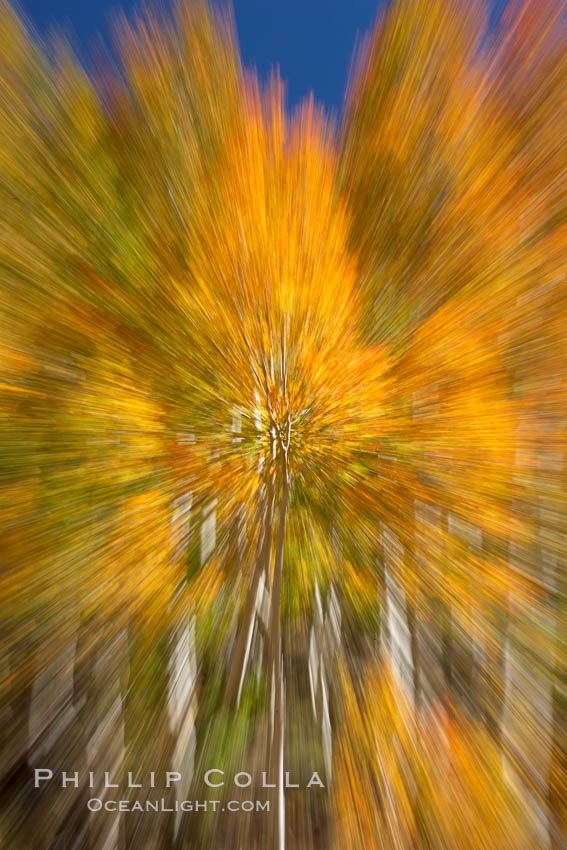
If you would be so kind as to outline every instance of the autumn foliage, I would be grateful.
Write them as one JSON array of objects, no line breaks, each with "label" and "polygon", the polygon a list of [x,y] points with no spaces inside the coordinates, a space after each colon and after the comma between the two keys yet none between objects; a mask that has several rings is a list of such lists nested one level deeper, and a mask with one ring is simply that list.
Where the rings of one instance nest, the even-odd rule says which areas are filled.
[{"label": "autumn foliage", "polygon": [[[10,6],[0,3],[0,572],[2,746],[0,844],[7,847],[226,848],[560,849],[567,840],[567,493],[565,482],[567,391],[567,9],[563,0],[511,0],[498,24],[477,0],[394,0],[357,52],[338,127],[311,98],[290,114],[278,75],[262,82],[240,62],[233,19],[198,0],[183,0],[170,12],[119,20],[113,53],[88,74],[64,41],[38,46]],[[270,813],[89,816],[85,801],[101,789],[50,789],[39,795],[30,780],[34,766],[58,770],[113,771],[123,784],[129,771],[181,771],[185,784],[163,794],[205,800],[205,769],[267,771],[277,788],[219,789],[219,798],[270,799]],[[286,771],[305,780],[317,770],[325,789],[282,790]]]}]

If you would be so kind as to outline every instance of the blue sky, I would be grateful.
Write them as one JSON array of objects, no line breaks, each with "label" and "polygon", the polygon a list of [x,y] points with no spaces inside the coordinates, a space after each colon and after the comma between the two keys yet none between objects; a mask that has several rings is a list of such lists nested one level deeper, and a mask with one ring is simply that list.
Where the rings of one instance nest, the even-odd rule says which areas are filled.
[{"label": "blue sky", "polygon": [[[244,65],[256,67],[261,77],[265,78],[272,66],[279,65],[281,74],[287,85],[288,105],[294,106],[311,91],[328,109],[340,111],[355,43],[374,23],[378,8],[378,0],[232,0]],[[107,37],[113,12],[121,8],[128,12],[140,7],[135,0],[40,0],[19,0],[17,8],[38,35],[45,36],[53,25],[59,27],[72,37],[72,41],[81,56],[87,60],[94,50],[99,33]],[[505,0],[494,0],[495,9],[499,12]],[[157,0],[149,0],[148,5],[153,6]],[[161,0],[161,5],[168,5],[168,0]]]}]

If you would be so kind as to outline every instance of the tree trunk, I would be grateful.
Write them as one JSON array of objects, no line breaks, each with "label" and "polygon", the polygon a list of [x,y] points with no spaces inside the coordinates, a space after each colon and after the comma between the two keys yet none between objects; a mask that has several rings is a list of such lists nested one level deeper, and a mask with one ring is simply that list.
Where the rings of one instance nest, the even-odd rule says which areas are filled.
[{"label": "tree trunk", "polygon": [[270,637],[271,651],[269,679],[270,683],[268,708],[271,718],[273,704],[273,718],[270,725],[269,762],[270,779],[277,785],[272,796],[271,811],[271,833],[269,846],[274,850],[283,850],[285,842],[284,761],[285,731],[285,699],[284,674],[282,660],[281,621],[281,586],[286,523],[289,499],[289,484],[286,452],[282,452],[282,495],[280,510],[271,599],[271,616]]},{"label": "tree trunk", "polygon": [[262,527],[258,542],[257,552],[243,611],[241,623],[232,657],[225,693],[225,705],[232,707],[237,707],[239,703],[246,670],[253,632],[260,579],[263,573],[268,569],[271,551],[273,516],[273,485],[271,479],[266,486],[266,502],[264,507]]}]

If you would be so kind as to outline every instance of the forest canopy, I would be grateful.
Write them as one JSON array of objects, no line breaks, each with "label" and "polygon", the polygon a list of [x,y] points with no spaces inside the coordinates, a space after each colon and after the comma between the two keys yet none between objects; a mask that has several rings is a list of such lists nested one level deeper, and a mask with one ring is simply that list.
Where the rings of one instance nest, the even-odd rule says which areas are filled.
[{"label": "forest canopy", "polygon": [[[40,46],[8,3],[0,1],[0,557],[2,749],[0,843],[8,848],[152,850],[331,848],[526,850],[567,847],[567,497],[565,467],[567,395],[567,9],[563,0],[512,0],[496,26],[482,3],[462,0],[394,0],[357,51],[338,124],[311,98],[290,112],[278,74],[265,81],[241,63],[232,14],[197,0],[182,0],[171,10],[121,18],[113,52],[88,73],[63,40]],[[251,787],[221,790],[221,810],[138,816],[154,800],[207,799],[203,775],[212,767],[253,776]],[[104,811],[90,818],[87,801],[104,795],[104,772],[110,770],[127,798],[128,775],[179,773],[183,781],[142,786],[128,816]],[[36,768],[94,775],[91,788],[33,787]],[[222,802],[268,800],[269,810],[225,812]],[[324,785],[305,789],[314,772]]]}]

